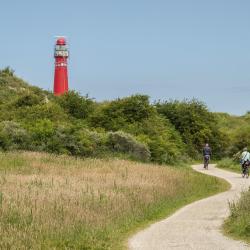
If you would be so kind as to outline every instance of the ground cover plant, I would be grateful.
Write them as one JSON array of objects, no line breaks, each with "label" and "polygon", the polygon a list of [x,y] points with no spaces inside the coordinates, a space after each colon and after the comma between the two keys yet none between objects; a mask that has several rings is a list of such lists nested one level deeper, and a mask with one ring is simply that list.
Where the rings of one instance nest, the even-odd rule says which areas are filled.
[{"label": "ground cover plant", "polygon": [[25,152],[0,153],[0,232],[1,238],[0,249],[119,249],[125,248],[124,241],[130,232],[139,227],[155,220],[166,216],[182,206],[193,201],[227,189],[229,184],[219,179],[201,174],[186,167],[171,167],[139,163],[126,160],[110,159],[103,160],[99,159],[82,159],[71,157],[65,155],[59,156],[43,153]]}]

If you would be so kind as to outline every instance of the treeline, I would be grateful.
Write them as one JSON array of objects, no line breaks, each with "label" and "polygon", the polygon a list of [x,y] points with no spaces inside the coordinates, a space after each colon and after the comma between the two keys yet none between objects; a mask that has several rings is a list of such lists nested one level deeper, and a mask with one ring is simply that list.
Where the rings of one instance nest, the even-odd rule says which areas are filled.
[{"label": "treeline", "polygon": [[222,127],[222,116],[209,111],[205,104],[197,100],[169,101],[150,103],[148,95],[135,95],[110,101],[98,102],[87,96],[82,96],[78,93],[73,91],[56,98],[52,93],[30,85],[14,75],[13,71],[9,68],[4,68],[0,73],[0,146],[2,150],[11,150],[16,149],[42,151],[88,157],[100,157],[112,155],[121,155],[140,160],[174,164],[180,161],[185,161],[191,158],[199,158],[201,154],[201,149],[205,142],[209,142],[212,146],[215,157],[220,158],[234,149],[229,145],[230,135]]}]

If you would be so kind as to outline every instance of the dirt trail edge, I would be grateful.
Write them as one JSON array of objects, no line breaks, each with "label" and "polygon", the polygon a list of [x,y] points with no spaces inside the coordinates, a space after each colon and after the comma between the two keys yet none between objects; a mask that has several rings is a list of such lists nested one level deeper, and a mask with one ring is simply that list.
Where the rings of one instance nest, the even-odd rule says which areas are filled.
[{"label": "dirt trail edge", "polygon": [[229,214],[228,202],[239,198],[241,191],[247,189],[250,185],[250,179],[244,179],[238,174],[216,168],[210,164],[209,170],[204,170],[201,165],[197,165],[192,168],[199,172],[219,177],[228,181],[232,186],[230,190],[195,202],[182,208],[169,217],[154,224],[130,238],[128,244],[130,250],[163,250],[167,249],[190,250],[237,250],[250,249],[250,246],[240,241],[236,241],[223,235],[221,231],[221,226],[224,220]]}]

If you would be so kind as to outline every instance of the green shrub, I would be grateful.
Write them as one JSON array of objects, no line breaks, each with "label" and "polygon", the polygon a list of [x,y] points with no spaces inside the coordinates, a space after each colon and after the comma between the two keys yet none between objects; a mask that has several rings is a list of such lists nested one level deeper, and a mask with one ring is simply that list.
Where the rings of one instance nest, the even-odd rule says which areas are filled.
[{"label": "green shrub", "polygon": [[175,130],[173,125],[165,118],[160,116],[152,105],[150,105],[148,96],[138,95],[133,96],[120,99],[110,102],[106,102],[99,106],[91,118],[92,125],[98,127],[104,128],[108,131],[123,131],[135,136],[139,141],[148,146],[151,153],[151,160],[161,163],[173,163],[181,159],[185,158],[186,152],[185,146],[178,132]]},{"label": "green shrub", "polygon": [[179,132],[184,142],[187,146],[188,152],[190,156],[197,158],[201,154],[201,150],[206,142],[210,144],[213,150],[213,155],[216,157],[222,157],[225,151],[227,143],[227,137],[219,128],[217,124],[216,116],[211,112],[207,108],[204,103],[203,103],[194,99],[190,101],[185,100],[181,102],[179,101],[167,101],[162,103],[160,102],[156,103],[156,105],[158,112],[166,117],[174,126]]},{"label": "green shrub", "polygon": [[8,137],[6,133],[4,133],[1,129],[0,132],[0,148],[3,150],[7,150],[11,148],[11,141],[9,137]]},{"label": "green shrub", "polygon": [[42,103],[43,99],[42,97],[31,93],[27,93],[29,94],[26,94],[18,98],[19,99],[15,102],[15,106],[17,107],[30,106],[36,105]]},{"label": "green shrub", "polygon": [[109,132],[108,135],[108,144],[110,148],[114,151],[118,152],[127,153],[134,157],[135,158],[144,161],[148,161],[150,158],[150,152],[147,146],[139,142],[132,136],[128,134],[121,131],[116,131],[118,132]]},{"label": "green shrub", "polygon": [[55,126],[53,122],[47,119],[40,119],[28,125],[26,125],[29,132],[30,132],[32,139],[31,147],[33,150],[46,151],[48,145],[51,139],[55,132]]},{"label": "green shrub", "polygon": [[128,124],[137,122],[141,122],[145,119],[149,118],[155,111],[153,107],[149,102],[149,97],[144,95],[135,95],[133,96],[124,98],[120,99],[120,98],[110,102],[106,102],[99,106],[91,117],[90,120],[92,126],[97,127],[101,127],[109,131],[115,131],[120,130]]},{"label": "green shrub", "polygon": [[48,150],[52,152],[62,153],[66,153],[72,155],[87,156],[91,156],[92,153],[94,149],[94,143],[91,139],[87,130],[83,132],[83,131],[79,132],[74,130],[74,128],[70,127],[60,126],[56,128],[55,133],[52,137],[48,146]]},{"label": "green shrub", "polygon": [[245,147],[250,147],[250,126],[248,125],[244,125],[246,126],[241,126],[241,127],[234,130],[232,134],[232,143],[231,152],[229,153],[233,154],[237,152],[242,150]]},{"label": "green shrub", "polygon": [[83,97],[79,95],[80,94],[74,91],[69,91],[69,92],[61,96],[56,97],[55,99],[58,104],[70,115],[78,119],[84,119],[88,117],[93,111],[95,105],[93,100],[87,96]]},{"label": "green shrub", "polygon": [[144,120],[140,123],[136,123],[130,124],[124,129],[127,132],[136,136],[138,140],[149,146],[151,154],[151,160],[160,163],[168,163],[173,164],[187,159],[186,148],[178,132],[174,128],[172,124],[167,120],[157,114],[153,114],[150,118]]},{"label": "green shrub", "polygon": [[10,121],[4,121],[0,123],[0,138],[1,148],[6,150],[7,149],[25,149],[29,147],[30,140],[31,140],[30,136],[26,130],[20,126],[21,125],[16,122]]},{"label": "green shrub", "polygon": [[14,114],[14,119],[21,121],[29,126],[36,122],[36,121],[45,120],[49,120],[52,122],[61,124],[62,123],[71,123],[68,116],[64,111],[57,103],[49,102],[50,103],[46,103],[38,105],[32,106],[28,106],[16,109],[16,111]]},{"label": "green shrub", "polygon": [[[116,131],[122,131],[126,134],[127,142],[140,144],[133,148],[124,146],[122,142],[118,147],[120,152],[129,154],[138,159],[150,159],[155,162],[172,164],[189,159],[189,157],[199,157],[204,143],[208,142],[212,145],[213,155],[219,158],[228,154],[232,155],[243,147],[250,144],[249,113],[239,119],[228,115],[211,113],[203,103],[195,100],[181,102],[177,101],[158,102],[154,105],[151,104],[148,96],[139,94],[107,102],[97,103],[87,96],[83,97],[79,93],[71,91],[61,96],[56,97],[50,92],[28,84],[14,75],[14,71],[8,67],[0,71],[0,121],[13,121],[26,131],[28,143],[16,140],[1,127],[0,132],[0,145],[4,150],[12,147],[61,153],[84,156],[96,156],[115,151],[109,143],[110,135]],[[127,138],[130,133],[130,139]]]}]

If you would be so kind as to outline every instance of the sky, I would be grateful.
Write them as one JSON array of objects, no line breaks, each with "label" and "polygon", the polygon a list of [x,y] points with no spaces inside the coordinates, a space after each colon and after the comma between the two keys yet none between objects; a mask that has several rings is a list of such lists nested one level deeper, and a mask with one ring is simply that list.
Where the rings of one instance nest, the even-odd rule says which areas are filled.
[{"label": "sky", "polygon": [[139,93],[149,95],[152,100],[186,99],[196,98],[206,103],[211,111],[224,112],[241,115],[250,110],[250,0],[114,0],[45,0],[41,1],[29,0],[0,0],[0,68],[8,66],[14,69],[17,75],[32,84],[47,90],[53,90],[53,82],[54,66],[53,49],[56,35],[65,35],[68,39],[70,51],[69,68],[69,88],[78,91],[83,95],[87,94],[98,101],[114,99]]}]

